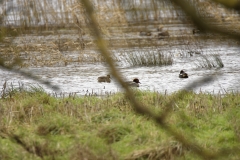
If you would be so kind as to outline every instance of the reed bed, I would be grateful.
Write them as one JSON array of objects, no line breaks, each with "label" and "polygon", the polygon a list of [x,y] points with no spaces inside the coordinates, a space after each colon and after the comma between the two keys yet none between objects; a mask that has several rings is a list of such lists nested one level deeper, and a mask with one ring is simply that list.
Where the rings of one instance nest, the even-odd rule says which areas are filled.
[{"label": "reed bed", "polygon": [[163,52],[159,50],[155,50],[147,49],[148,50],[143,49],[143,50],[140,49],[134,52],[127,52],[121,53],[121,60],[118,60],[122,63],[128,66],[163,66],[172,65],[173,63],[173,59],[171,54],[168,54]]},{"label": "reed bed", "polygon": [[198,57],[196,64],[197,67],[202,68],[210,69],[215,68],[223,68],[224,66],[224,65],[220,56],[221,55],[216,54],[212,54],[210,55],[200,55],[200,60]]},{"label": "reed bed", "polygon": [[43,88],[38,84],[32,85],[27,85],[27,87],[24,83],[20,82],[19,81],[17,85],[13,85],[13,83],[12,82],[8,83],[6,80],[3,85],[2,90],[0,92],[0,96],[2,99],[9,98],[10,98],[15,95],[13,94],[24,92],[28,92],[29,94],[34,93],[43,93],[45,92]]},{"label": "reed bed", "polygon": [[[81,3],[77,0],[57,0],[54,2],[45,0],[40,2],[23,0],[17,0],[16,3],[10,2],[3,2],[1,8],[3,12],[0,39],[4,45],[1,48],[1,58],[10,64],[14,58],[21,58],[22,60],[20,67],[41,66],[65,66],[72,63],[80,63],[85,62],[89,63],[100,62],[104,62],[103,57],[84,51],[87,49],[96,49],[95,41],[92,37],[92,32],[89,28],[89,20]],[[154,35],[159,24],[177,24],[181,23],[181,17],[187,18],[182,11],[170,2],[166,1],[157,1],[153,0],[142,3],[138,1],[111,1],[105,0],[103,1],[93,1],[95,13],[97,20],[98,26],[105,38],[110,48],[138,47],[151,46],[163,46],[170,43],[176,45],[175,39],[170,36],[171,40],[158,40],[153,36],[147,39],[138,37],[133,40],[129,39],[128,33],[139,29],[139,27],[146,29],[151,25],[151,29]],[[170,57],[159,53],[154,54],[147,50],[148,54],[139,52],[139,56],[132,54],[126,55],[129,65],[134,65],[149,66],[154,65],[158,66],[165,65],[171,65],[172,61]],[[38,41],[33,38],[37,35],[42,36],[48,40]],[[74,56],[68,56],[69,51],[79,52]],[[20,41],[12,43],[15,36],[19,36]],[[190,24],[190,22],[184,22],[184,24]],[[185,39],[178,36],[177,39]],[[29,39],[25,38],[30,35]],[[52,39],[48,38],[52,36]],[[66,36],[68,33],[69,37]]]}]

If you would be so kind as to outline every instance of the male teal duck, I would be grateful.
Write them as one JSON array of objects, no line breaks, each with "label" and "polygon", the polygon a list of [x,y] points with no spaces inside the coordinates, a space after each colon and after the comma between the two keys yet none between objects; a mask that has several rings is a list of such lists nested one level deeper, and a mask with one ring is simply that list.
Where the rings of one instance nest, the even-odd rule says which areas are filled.
[{"label": "male teal duck", "polygon": [[134,78],[133,81],[129,81],[125,82],[129,87],[139,87],[139,84],[140,82],[138,78]]},{"label": "male teal duck", "polygon": [[110,75],[106,75],[108,76],[102,76],[98,77],[98,82],[105,82],[110,83],[111,82]]},{"label": "male teal duck", "polygon": [[181,69],[179,76],[179,78],[188,78],[188,74],[186,73],[182,70]]}]

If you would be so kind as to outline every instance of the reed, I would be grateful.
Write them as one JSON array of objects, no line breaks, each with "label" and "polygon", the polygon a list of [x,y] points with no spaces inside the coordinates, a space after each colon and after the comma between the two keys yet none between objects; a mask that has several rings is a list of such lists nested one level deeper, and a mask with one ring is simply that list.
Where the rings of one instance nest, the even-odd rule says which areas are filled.
[{"label": "reed", "polygon": [[172,65],[173,63],[172,55],[171,54],[163,53],[162,51],[158,50],[152,50],[148,49],[146,50],[142,50],[138,49],[140,50],[133,52],[129,52],[129,51],[122,54],[123,55],[121,58],[122,63],[124,63],[129,66],[163,66]]},{"label": "reed", "polygon": [[200,60],[198,57],[197,61],[199,62],[195,63],[197,67],[201,68],[205,68],[209,69],[214,68],[223,68],[224,66],[224,65],[220,56],[216,54],[213,54],[209,55],[200,55]]},{"label": "reed", "polygon": [[34,84],[34,85],[32,84],[27,86],[23,84],[25,83],[20,82],[19,81],[17,85],[13,85],[13,84],[14,83],[5,81],[3,84],[2,89],[0,92],[0,97],[4,99],[5,98],[10,98],[15,95],[13,94],[18,94],[22,92],[29,94],[33,94],[40,93],[40,94],[45,92],[43,88],[38,84]]}]

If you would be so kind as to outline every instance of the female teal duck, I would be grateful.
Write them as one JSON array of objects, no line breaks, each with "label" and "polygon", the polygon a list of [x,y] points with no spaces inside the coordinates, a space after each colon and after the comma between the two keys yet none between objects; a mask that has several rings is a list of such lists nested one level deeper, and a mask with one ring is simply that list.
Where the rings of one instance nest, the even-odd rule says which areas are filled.
[{"label": "female teal duck", "polygon": [[151,36],[153,34],[149,31],[140,31],[139,35],[142,36]]},{"label": "female teal duck", "polygon": [[139,87],[139,84],[140,82],[138,78],[134,78],[133,81],[129,81],[125,82],[129,87]]},{"label": "female teal duck", "polygon": [[164,31],[159,33],[157,34],[159,35],[157,35],[159,39],[163,39],[170,36],[169,32],[168,31]]},{"label": "female teal duck", "polygon": [[159,32],[163,31],[163,26],[161,25],[160,24],[157,28],[158,33]]},{"label": "female teal duck", "polygon": [[106,75],[108,76],[102,76],[98,77],[98,82],[105,82],[110,83],[111,82],[110,75]]},{"label": "female teal duck", "polygon": [[192,32],[194,34],[196,34],[200,33],[200,30],[198,29],[193,29]]},{"label": "female teal duck", "polygon": [[188,78],[188,74],[186,73],[182,70],[181,69],[179,76],[179,78]]}]

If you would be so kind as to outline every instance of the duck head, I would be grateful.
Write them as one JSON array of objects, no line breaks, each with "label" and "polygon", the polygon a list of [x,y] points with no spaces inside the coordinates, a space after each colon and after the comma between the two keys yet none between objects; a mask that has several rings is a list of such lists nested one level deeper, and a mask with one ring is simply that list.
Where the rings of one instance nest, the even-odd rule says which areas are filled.
[{"label": "duck head", "polygon": [[133,81],[133,82],[137,83],[141,83],[140,82],[138,78],[134,78]]},{"label": "duck head", "polygon": [[180,74],[186,73],[182,70],[181,69]]}]

